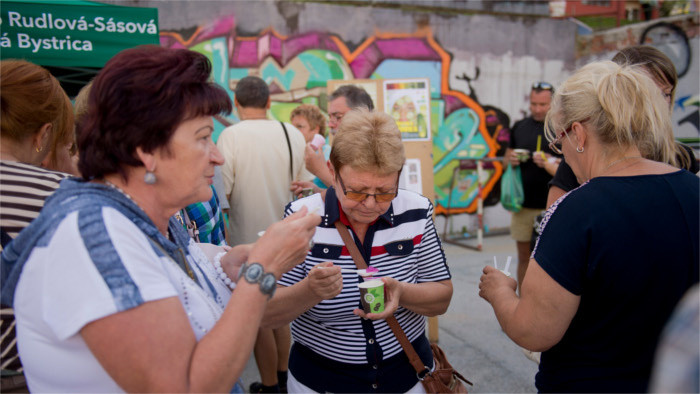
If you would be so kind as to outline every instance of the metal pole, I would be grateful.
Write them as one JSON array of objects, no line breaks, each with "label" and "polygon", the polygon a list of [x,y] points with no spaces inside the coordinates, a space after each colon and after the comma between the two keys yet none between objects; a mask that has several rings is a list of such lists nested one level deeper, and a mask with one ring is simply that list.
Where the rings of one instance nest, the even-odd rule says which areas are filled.
[{"label": "metal pole", "polygon": [[477,250],[481,251],[483,243],[483,230],[484,226],[483,209],[483,184],[482,180],[483,174],[483,163],[481,160],[477,160],[477,184],[478,188],[477,203],[477,216],[478,220],[477,237]]}]

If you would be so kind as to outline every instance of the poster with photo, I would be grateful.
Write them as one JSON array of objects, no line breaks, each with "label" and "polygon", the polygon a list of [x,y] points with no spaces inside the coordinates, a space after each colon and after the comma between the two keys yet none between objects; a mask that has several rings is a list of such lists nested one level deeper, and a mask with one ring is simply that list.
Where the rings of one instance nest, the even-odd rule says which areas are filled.
[{"label": "poster with photo", "polygon": [[426,77],[419,79],[391,80],[383,80],[384,111],[394,118],[402,134],[402,140],[421,141],[431,141],[431,124],[430,111],[431,107],[430,96],[429,81]]},{"label": "poster with photo", "polygon": [[408,190],[413,191],[419,194],[423,194],[422,185],[421,168],[421,164],[420,159],[407,159],[404,165],[401,173],[401,177],[399,181],[399,188]]}]

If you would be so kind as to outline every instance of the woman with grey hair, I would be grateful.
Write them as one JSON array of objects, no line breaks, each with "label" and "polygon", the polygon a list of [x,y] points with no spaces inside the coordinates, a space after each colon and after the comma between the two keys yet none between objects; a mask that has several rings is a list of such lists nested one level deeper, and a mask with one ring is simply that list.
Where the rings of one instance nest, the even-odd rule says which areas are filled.
[{"label": "woman with grey hair", "polygon": [[[595,62],[580,69],[559,88],[546,119],[546,132],[553,148],[561,152],[583,185],[558,200],[544,215],[542,232],[532,255],[520,296],[515,295],[516,282],[492,267],[484,267],[479,294],[489,302],[506,334],[523,348],[543,352],[535,386],[542,392],[646,392],[655,349],[662,328],[685,291],[698,282],[700,181],[696,176],[667,164],[674,152],[669,136],[671,127],[667,102],[651,78],[639,68],[607,62]],[[658,161],[645,159],[654,151]],[[659,231],[648,231],[650,223]]]},{"label": "woman with grey hair", "polygon": [[[425,366],[432,368],[433,360],[430,345],[425,335],[425,317],[445,313],[452,296],[451,276],[433,222],[433,206],[426,197],[398,188],[399,177],[405,158],[400,132],[392,117],[384,113],[355,110],[346,114],[334,139],[330,159],[333,183],[324,196],[317,194],[290,203],[286,209],[286,216],[306,207],[323,215],[313,240],[315,244],[303,262],[278,280],[278,290],[263,323],[275,326],[292,322],[293,346],[290,354],[288,392],[424,392],[416,373],[386,319],[395,317]],[[359,284],[365,281],[357,272],[350,250],[354,245],[368,265],[378,270],[387,294],[384,312],[366,313],[361,309]],[[345,232],[341,223],[349,229],[347,245],[342,237]]]}]

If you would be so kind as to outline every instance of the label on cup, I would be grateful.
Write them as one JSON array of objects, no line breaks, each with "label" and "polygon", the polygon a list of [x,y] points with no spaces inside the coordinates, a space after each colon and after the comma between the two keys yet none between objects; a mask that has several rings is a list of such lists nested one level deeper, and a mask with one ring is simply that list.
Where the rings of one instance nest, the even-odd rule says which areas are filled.
[{"label": "label on cup", "polygon": [[378,279],[373,279],[358,284],[360,291],[361,300],[365,313],[380,313],[385,310],[384,299],[385,299],[384,292],[384,282]]}]

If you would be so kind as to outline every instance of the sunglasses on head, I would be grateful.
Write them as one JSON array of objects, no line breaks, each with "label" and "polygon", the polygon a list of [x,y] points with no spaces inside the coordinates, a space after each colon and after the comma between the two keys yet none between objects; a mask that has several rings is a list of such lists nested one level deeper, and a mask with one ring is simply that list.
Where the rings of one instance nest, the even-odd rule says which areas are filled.
[{"label": "sunglasses on head", "polygon": [[347,190],[342,179],[339,174],[337,176],[341,186],[344,195],[350,200],[357,202],[362,202],[372,195],[377,203],[383,203],[390,202],[397,196],[398,190],[398,181],[397,184],[396,191],[391,193],[376,193],[374,194]]},{"label": "sunglasses on head", "polygon": [[549,83],[545,82],[537,82],[532,84],[532,90],[544,90],[553,91],[554,89],[553,85]]}]

